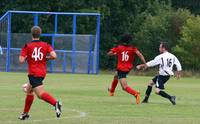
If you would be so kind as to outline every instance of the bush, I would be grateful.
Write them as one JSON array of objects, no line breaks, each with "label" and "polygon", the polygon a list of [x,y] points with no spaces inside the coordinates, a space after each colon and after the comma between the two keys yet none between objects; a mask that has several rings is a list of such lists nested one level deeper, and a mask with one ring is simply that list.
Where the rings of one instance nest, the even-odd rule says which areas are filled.
[{"label": "bush", "polygon": [[200,63],[199,65],[200,58],[199,54],[200,50],[200,34],[199,36],[200,28],[200,16],[192,16],[188,19],[187,19],[186,23],[182,28],[181,33],[181,37],[178,43],[173,49],[174,52],[179,56],[180,56],[181,61],[185,69],[189,70],[190,69],[197,71],[200,70]]}]

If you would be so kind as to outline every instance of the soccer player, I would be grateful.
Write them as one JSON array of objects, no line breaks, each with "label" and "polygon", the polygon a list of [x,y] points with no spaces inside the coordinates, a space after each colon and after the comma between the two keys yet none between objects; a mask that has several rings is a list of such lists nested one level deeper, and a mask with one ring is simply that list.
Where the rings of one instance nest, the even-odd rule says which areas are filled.
[{"label": "soccer player", "polygon": [[119,42],[119,45],[111,49],[107,54],[109,56],[117,56],[118,58],[117,70],[115,74],[110,88],[108,88],[108,90],[110,94],[110,96],[114,96],[115,89],[118,83],[118,78],[119,80],[123,90],[132,95],[135,96],[136,100],[136,104],[139,104],[140,102],[140,93],[137,91],[136,91],[129,86],[128,85],[126,79],[126,77],[133,67],[133,63],[135,56],[135,54],[140,58],[143,63],[147,63],[146,62],[142,54],[141,53],[135,46],[131,45],[130,44],[131,39],[132,41],[132,36],[128,34],[124,34]]},{"label": "soccer player", "polygon": [[155,85],[156,89],[155,90],[156,94],[157,94],[163,97],[168,99],[173,105],[176,105],[176,97],[168,94],[163,90],[165,89],[164,85],[169,79],[171,75],[174,75],[173,68],[174,64],[175,66],[176,64],[177,72],[175,73],[178,80],[180,77],[180,72],[182,69],[181,65],[179,61],[176,56],[168,52],[169,49],[167,43],[165,42],[161,42],[159,47],[160,55],[159,55],[154,58],[155,59],[150,61],[145,64],[138,65],[137,68],[137,69],[141,69],[141,68],[145,69],[149,67],[153,67],[154,66],[159,65],[159,75],[155,76],[152,80],[151,79],[146,90],[146,92],[144,100],[143,99],[142,103],[148,103],[148,100],[152,90],[152,86]]},{"label": "soccer player", "polygon": [[19,57],[19,61],[21,64],[25,62],[27,59],[28,67],[28,74],[29,82],[26,88],[27,88],[26,95],[24,110],[20,117],[18,118],[21,120],[25,120],[29,118],[29,114],[28,114],[32,104],[34,97],[33,91],[37,96],[38,98],[54,106],[55,107],[56,115],[59,118],[61,114],[61,102],[58,101],[52,96],[47,92],[44,89],[43,81],[46,75],[46,64],[47,60],[51,60],[56,59],[56,54],[52,47],[47,43],[40,40],[41,28],[38,26],[33,26],[31,30],[32,36],[32,41],[28,43],[27,42],[23,48],[22,47],[21,53]]}]

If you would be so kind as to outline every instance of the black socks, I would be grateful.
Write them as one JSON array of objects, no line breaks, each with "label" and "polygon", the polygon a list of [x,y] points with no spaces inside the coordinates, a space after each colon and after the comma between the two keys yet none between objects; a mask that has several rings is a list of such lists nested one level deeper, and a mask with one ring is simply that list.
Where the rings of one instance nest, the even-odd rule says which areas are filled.
[{"label": "black socks", "polygon": [[146,92],[146,96],[149,97],[152,91],[152,86],[148,86]]},{"label": "black socks", "polygon": [[143,101],[144,103],[148,102],[148,99],[152,91],[152,86],[148,86],[146,90],[146,95]]},{"label": "black socks", "polygon": [[168,99],[171,99],[171,96],[163,91],[160,91],[159,94],[161,96]]}]

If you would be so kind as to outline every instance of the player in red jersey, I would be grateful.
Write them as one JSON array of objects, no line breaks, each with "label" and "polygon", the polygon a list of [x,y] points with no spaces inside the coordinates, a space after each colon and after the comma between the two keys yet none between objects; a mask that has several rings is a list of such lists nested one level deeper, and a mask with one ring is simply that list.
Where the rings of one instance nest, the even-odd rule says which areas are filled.
[{"label": "player in red jersey", "polygon": [[117,46],[113,48],[107,53],[109,55],[107,56],[112,56],[116,55],[118,59],[117,70],[117,71],[114,76],[114,78],[113,80],[110,88],[108,88],[110,95],[110,96],[114,96],[115,89],[118,83],[118,78],[119,80],[123,90],[132,95],[135,96],[136,100],[136,104],[139,104],[140,102],[140,94],[139,92],[134,90],[129,86],[128,85],[126,79],[127,74],[128,74],[133,67],[133,63],[135,56],[135,54],[140,58],[143,63],[147,63],[146,62],[143,56],[139,50],[134,46],[129,44],[129,43],[132,39],[132,36],[128,34],[124,34],[126,35],[123,35],[120,41],[120,45]]},{"label": "player in red jersey", "polygon": [[37,96],[38,98],[43,100],[48,103],[54,106],[55,106],[56,114],[57,117],[60,117],[61,113],[61,103],[58,101],[52,96],[47,92],[44,89],[43,81],[46,75],[46,62],[47,60],[56,59],[56,54],[52,47],[47,43],[39,40],[41,32],[42,32],[40,27],[38,26],[33,26],[31,30],[32,36],[32,41],[28,43],[27,42],[23,48],[22,47],[21,53],[19,57],[19,61],[20,63],[24,63],[27,59],[28,67],[28,74],[29,82],[26,88],[26,96],[24,110],[22,114],[21,114],[19,118],[20,120],[24,120],[29,118],[29,113],[33,100],[34,100],[34,96],[33,91]]}]

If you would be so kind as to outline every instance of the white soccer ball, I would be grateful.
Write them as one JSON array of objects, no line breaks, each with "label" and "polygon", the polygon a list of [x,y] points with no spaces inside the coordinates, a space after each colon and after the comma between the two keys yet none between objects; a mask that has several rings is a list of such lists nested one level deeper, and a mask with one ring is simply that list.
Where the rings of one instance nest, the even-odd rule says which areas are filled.
[{"label": "white soccer ball", "polygon": [[28,83],[24,83],[26,84],[23,84],[22,89],[25,93],[27,93]]}]

